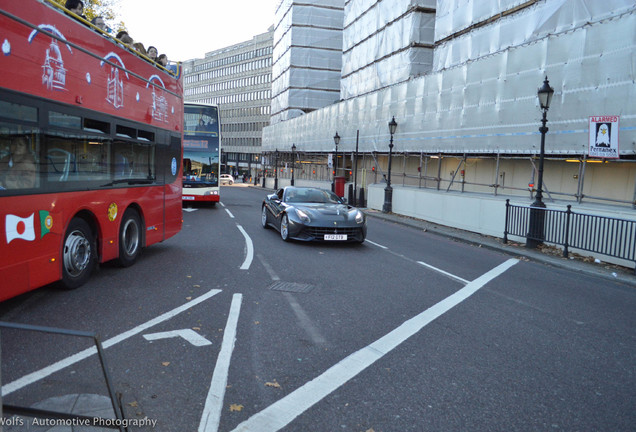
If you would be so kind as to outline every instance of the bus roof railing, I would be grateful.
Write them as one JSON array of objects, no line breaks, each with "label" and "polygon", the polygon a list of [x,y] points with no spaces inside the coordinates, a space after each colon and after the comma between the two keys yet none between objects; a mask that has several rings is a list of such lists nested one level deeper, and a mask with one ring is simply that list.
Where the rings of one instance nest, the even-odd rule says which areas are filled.
[{"label": "bus roof railing", "polygon": [[178,77],[179,63],[177,63],[177,70],[175,71],[167,68],[153,60],[144,54],[126,44],[121,43],[118,39],[110,35],[109,33],[102,30],[86,19],[82,16],[76,14],[53,0],[45,0],[48,4],[70,16],[103,36],[108,38],[114,43],[126,49],[141,58],[151,63],[156,67],[173,76]]}]

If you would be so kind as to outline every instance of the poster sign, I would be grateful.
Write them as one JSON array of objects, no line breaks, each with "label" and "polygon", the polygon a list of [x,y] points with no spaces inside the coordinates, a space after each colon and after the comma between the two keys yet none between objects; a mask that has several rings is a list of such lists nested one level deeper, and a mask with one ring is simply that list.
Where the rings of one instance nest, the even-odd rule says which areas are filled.
[{"label": "poster sign", "polygon": [[619,158],[619,116],[591,116],[589,119],[589,157],[608,158]]}]

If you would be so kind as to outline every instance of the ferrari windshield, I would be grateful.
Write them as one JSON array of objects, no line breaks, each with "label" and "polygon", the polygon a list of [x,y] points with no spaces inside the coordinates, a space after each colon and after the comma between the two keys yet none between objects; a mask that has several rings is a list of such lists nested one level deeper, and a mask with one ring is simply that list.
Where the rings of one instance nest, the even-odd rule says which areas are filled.
[{"label": "ferrari windshield", "polygon": [[337,195],[329,191],[312,188],[287,188],[285,191],[284,201],[288,203],[317,203],[340,204],[341,202]]}]

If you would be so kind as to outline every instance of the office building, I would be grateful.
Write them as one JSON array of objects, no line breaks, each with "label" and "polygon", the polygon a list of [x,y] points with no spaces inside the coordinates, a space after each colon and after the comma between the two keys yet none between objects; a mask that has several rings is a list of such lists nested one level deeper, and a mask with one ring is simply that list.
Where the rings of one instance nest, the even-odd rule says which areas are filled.
[{"label": "office building", "polygon": [[189,102],[209,103],[218,105],[220,109],[222,150],[222,173],[255,175],[260,167],[263,128],[269,124],[271,108],[273,29],[267,32],[256,36],[251,40],[207,53],[204,58],[186,61],[183,65],[184,69],[185,100]]}]

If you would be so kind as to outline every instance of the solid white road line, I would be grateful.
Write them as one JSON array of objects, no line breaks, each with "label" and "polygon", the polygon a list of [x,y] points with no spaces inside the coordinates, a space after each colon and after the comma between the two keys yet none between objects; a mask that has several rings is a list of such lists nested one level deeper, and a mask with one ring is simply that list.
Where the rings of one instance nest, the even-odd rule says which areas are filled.
[{"label": "solid white road line", "polygon": [[301,325],[305,330],[315,344],[320,346],[325,345],[326,339],[322,335],[316,326],[315,326],[310,318],[291,293],[286,292],[284,294],[297,318]]},{"label": "solid white road line", "polygon": [[242,294],[236,293],[233,297],[220,351],[217,360],[209,390],[206,400],[198,432],[216,432],[219,426],[226,388],[231,357],[234,348],[236,337],[238,320],[242,301]]},{"label": "solid white road line", "polygon": [[388,247],[384,246],[374,242],[367,239],[365,241],[375,246],[379,247],[383,249],[388,249]]},{"label": "solid white road line", "polygon": [[271,266],[260,253],[257,256],[261,262],[261,263],[269,275],[271,279],[275,282],[280,280],[280,278],[275,272]]},{"label": "solid white road line", "polygon": [[239,225],[237,225],[238,228],[243,235],[245,239],[246,243],[247,252],[245,260],[239,269],[243,270],[249,270],[250,267],[253,260],[254,252],[253,242],[249,236],[243,228]]},{"label": "solid white road line", "polygon": [[[94,346],[93,348],[89,348],[55,363],[38,371],[34,372],[7,384],[2,387],[2,397],[6,396],[13,392],[53,374],[54,373],[96,354],[97,350]],[[108,348],[133,336],[138,334],[191,308],[221,292],[221,290],[215,289],[207,293],[153,319],[126,332],[107,340],[102,343],[104,349]]]},{"label": "solid white road line", "polygon": [[464,284],[468,284],[470,282],[469,281],[440,269],[428,264],[421,261],[418,261],[418,265],[419,264],[435,271],[445,275]]},{"label": "solid white road line", "polygon": [[416,316],[405,322],[397,328],[368,346],[352,354],[335,365],[313,380],[294,391],[237,426],[235,432],[270,431],[278,431],[290,423],[297,417],[395,348],[422,329],[431,322],[465,300],[489,282],[503,273],[519,261],[515,259],[510,259],[502,264],[466,285],[465,287]]}]

